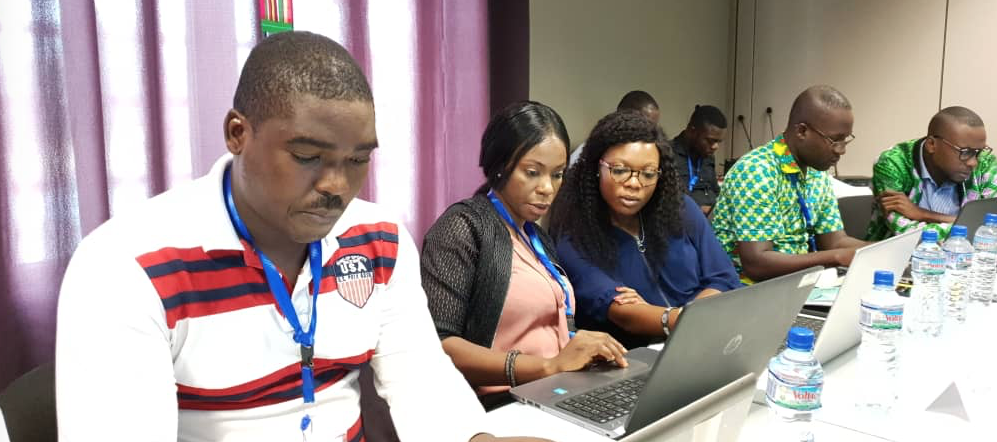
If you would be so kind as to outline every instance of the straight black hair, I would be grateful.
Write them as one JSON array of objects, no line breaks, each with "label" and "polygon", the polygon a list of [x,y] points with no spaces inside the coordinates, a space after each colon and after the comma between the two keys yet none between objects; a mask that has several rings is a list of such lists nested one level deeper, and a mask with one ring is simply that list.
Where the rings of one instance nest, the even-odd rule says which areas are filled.
[{"label": "straight black hair", "polygon": [[474,193],[485,194],[490,189],[500,190],[505,186],[514,167],[527,152],[552,134],[564,143],[567,157],[570,143],[566,128],[560,116],[550,107],[534,101],[523,101],[509,104],[492,117],[482,136],[479,163],[487,181]]}]

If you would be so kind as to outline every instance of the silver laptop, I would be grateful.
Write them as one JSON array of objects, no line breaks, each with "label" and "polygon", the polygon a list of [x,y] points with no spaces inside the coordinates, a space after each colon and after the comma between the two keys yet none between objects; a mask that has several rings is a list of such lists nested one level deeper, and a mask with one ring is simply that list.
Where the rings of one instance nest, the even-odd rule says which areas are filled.
[{"label": "silver laptop", "polygon": [[511,393],[516,399],[611,438],[618,438],[637,431],[750,373],[759,373],[785,336],[822,269],[813,267],[789,275],[688,303],[661,352],[646,348],[637,348],[626,354],[629,366],[623,370],[611,364],[602,364],[585,371],[562,373],[512,388]]},{"label": "silver laptop", "polygon": [[983,225],[987,213],[997,213],[997,198],[974,200],[965,204],[960,210],[956,220],[953,224],[962,225],[966,226],[971,240],[977,228]]},{"label": "silver laptop", "polygon": [[855,254],[834,301],[826,313],[806,307],[800,313],[794,325],[810,328],[817,336],[814,352],[816,358],[822,363],[826,363],[859,343],[861,336],[859,328],[860,304],[862,295],[872,287],[873,275],[876,270],[888,270],[894,273],[896,280],[902,275],[919,240],[923,229],[919,228],[858,249]]}]

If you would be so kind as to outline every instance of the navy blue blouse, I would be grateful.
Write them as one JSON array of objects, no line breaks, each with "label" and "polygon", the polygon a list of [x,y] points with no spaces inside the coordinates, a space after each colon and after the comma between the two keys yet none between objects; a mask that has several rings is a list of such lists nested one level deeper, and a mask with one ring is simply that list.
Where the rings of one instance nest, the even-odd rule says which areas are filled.
[{"label": "navy blue blouse", "polygon": [[648,303],[659,306],[683,306],[704,289],[709,288],[726,291],[742,286],[731,260],[723,249],[698,205],[688,196],[684,196],[683,213],[683,233],[669,239],[663,266],[653,276],[633,237],[622,230],[614,227],[612,233],[618,247],[616,265],[613,272],[607,272],[582,257],[566,237],[559,238],[557,244],[558,256],[576,292],[576,321],[579,328],[608,332],[628,348],[647,345],[651,338],[629,334],[608,320],[608,308],[618,294],[616,287],[625,286],[636,290]]}]

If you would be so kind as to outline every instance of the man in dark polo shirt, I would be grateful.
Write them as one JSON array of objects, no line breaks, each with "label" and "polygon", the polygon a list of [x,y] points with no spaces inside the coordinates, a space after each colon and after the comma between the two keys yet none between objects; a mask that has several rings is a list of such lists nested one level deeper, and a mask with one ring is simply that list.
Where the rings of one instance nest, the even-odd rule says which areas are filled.
[{"label": "man in dark polo shirt", "polygon": [[700,207],[704,215],[708,215],[715,204],[720,191],[715,168],[714,153],[718,150],[726,135],[727,121],[724,115],[718,108],[708,105],[697,105],[686,128],[673,140],[673,160],[679,183]]}]

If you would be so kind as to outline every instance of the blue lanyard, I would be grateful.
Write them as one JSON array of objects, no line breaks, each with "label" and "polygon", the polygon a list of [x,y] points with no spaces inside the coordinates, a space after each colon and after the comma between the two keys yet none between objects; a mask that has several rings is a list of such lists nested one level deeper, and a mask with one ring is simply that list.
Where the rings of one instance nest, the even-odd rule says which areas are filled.
[{"label": "blue lanyard", "polygon": [[804,218],[808,239],[809,252],[817,252],[817,247],[815,237],[815,230],[813,224],[811,211],[807,205],[803,194],[800,189],[799,175],[794,173],[789,175],[789,177],[793,184],[797,196],[797,200]]},{"label": "blue lanyard", "polygon": [[523,232],[519,229],[501,201],[495,196],[494,191],[490,190],[487,195],[495,209],[505,221],[524,241],[524,243],[530,245],[534,253],[537,258],[561,287],[565,296],[565,311],[570,337],[574,336],[575,332],[573,311],[570,300],[570,293],[563,276],[557,269],[549,258],[545,251],[543,244],[537,234],[533,223],[529,222],[524,222],[523,231],[525,231],[527,237],[523,237]]},{"label": "blue lanyard", "polygon": [[699,180],[698,172],[701,167],[702,159],[698,161],[695,169],[693,168],[693,164],[691,158],[687,156],[687,160],[689,175],[688,189],[690,193]]},{"label": "blue lanyard", "polygon": [[[284,281],[274,263],[260,250],[254,245],[251,235],[238,213],[234,201],[231,189],[230,168],[226,168],[223,181],[223,191],[229,216],[239,235],[251,245],[261,261],[269,288],[275,299],[282,314],[294,330],[293,340],[300,345],[302,386],[302,394],[305,403],[314,403],[314,380],[313,369],[314,339],[317,322],[317,301],[322,275],[322,253],[320,240],[308,244],[310,266],[312,275],[312,296],[311,317],[309,330],[304,331],[293,305]],[[308,428],[311,422],[310,416],[306,414],[302,419],[301,428],[303,432]]]}]

